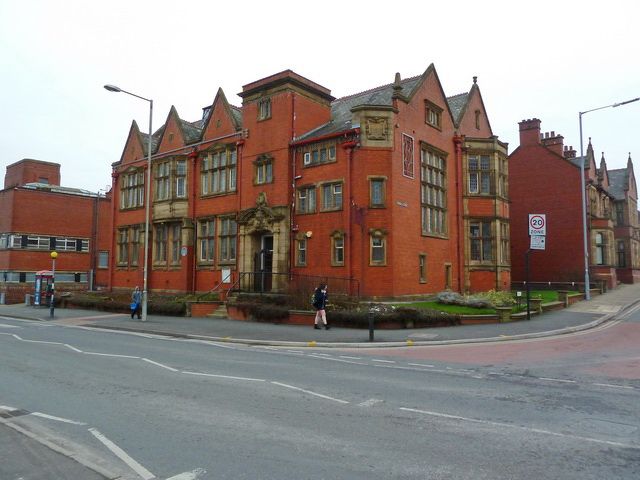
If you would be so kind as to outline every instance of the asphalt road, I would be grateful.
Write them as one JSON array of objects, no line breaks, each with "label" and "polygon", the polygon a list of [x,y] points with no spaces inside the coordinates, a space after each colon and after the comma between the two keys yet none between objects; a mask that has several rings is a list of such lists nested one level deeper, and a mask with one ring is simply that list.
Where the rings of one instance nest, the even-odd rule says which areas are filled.
[{"label": "asphalt road", "polygon": [[[22,411],[13,421],[45,437],[78,452],[77,457],[132,479],[396,479],[635,479],[640,468],[640,383],[637,376],[639,322],[635,310],[621,321],[581,335],[514,343],[370,350],[293,349],[220,344],[64,327],[45,323],[0,319],[0,405]],[[7,477],[1,463],[0,478]]]}]

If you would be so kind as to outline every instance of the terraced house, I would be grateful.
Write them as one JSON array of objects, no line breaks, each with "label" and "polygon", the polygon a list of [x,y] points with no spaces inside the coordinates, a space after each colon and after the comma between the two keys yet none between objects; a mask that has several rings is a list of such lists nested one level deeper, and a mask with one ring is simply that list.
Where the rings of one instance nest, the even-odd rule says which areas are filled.
[{"label": "terraced house", "polygon": [[[282,290],[303,278],[326,278],[346,293],[368,297],[401,297],[450,289],[462,291],[510,288],[507,146],[494,137],[475,77],[469,92],[446,98],[433,64],[421,75],[404,79],[397,74],[391,83],[336,100],[330,90],[289,70],[249,83],[240,91],[241,107],[232,106],[221,89],[197,122],[183,121],[172,106],[163,126],[152,135],[152,166],[149,289],[153,291],[206,292],[220,285],[242,284],[248,278],[262,290]],[[141,285],[144,239],[146,159],[148,140],[134,120],[120,160],[113,164],[114,227],[111,287],[118,289]]]}]

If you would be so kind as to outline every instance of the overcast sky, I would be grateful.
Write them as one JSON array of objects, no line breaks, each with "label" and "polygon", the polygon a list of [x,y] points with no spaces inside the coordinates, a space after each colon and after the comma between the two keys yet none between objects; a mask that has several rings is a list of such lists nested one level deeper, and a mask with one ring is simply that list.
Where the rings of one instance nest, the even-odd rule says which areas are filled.
[{"label": "overcast sky", "polygon": [[[420,74],[433,62],[448,96],[468,91],[476,75],[494,132],[514,150],[519,144],[518,121],[534,117],[542,119],[542,130],[559,132],[579,152],[578,112],[640,97],[640,38],[638,34],[640,4],[637,0],[579,1],[408,1],[246,1],[86,0],[0,0],[0,173],[4,176],[6,166],[27,157],[61,164],[62,185],[97,191],[111,184],[111,164],[119,159],[133,119],[144,133],[148,130],[148,103],[126,95],[107,92],[102,85],[109,83],[154,100],[154,131],[164,123],[172,104],[184,120],[195,121],[201,117],[202,107],[210,104],[220,86],[232,104],[242,105],[237,94],[245,84],[288,68],[330,89],[333,96],[340,97],[392,82],[396,71],[404,78]],[[624,168],[629,151],[638,169],[640,165],[639,127],[640,101],[626,106],[589,113],[583,117],[585,144],[591,136],[598,159],[604,150],[608,169]]]}]

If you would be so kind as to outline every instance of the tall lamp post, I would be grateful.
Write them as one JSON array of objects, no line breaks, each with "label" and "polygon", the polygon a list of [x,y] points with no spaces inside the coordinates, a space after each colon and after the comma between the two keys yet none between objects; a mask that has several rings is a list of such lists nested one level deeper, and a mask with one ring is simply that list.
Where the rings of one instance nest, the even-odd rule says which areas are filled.
[{"label": "tall lamp post", "polygon": [[590,291],[589,264],[589,248],[587,222],[586,199],[586,190],[584,166],[583,137],[582,117],[584,114],[599,110],[609,108],[614,108],[638,101],[640,97],[629,100],[579,112],[580,148],[580,154],[581,158],[580,165],[581,180],[582,200],[582,212],[583,234],[584,262],[584,273],[585,295],[585,300],[590,300],[591,296]]},{"label": "tall lamp post", "polygon": [[150,216],[150,205],[151,201],[150,194],[152,161],[151,163],[152,151],[152,132],[153,100],[135,94],[124,90],[116,86],[107,84],[103,87],[110,92],[121,92],[143,100],[149,102],[149,132],[148,139],[146,189],[145,198],[145,224],[144,247],[143,285],[141,312],[141,319],[144,323],[147,319],[148,291],[148,264],[149,238]]},{"label": "tall lamp post", "polygon": [[52,279],[51,286],[50,309],[50,318],[53,319],[54,317],[54,313],[55,283],[55,262],[58,255],[57,251],[53,251],[49,254],[52,260]]}]

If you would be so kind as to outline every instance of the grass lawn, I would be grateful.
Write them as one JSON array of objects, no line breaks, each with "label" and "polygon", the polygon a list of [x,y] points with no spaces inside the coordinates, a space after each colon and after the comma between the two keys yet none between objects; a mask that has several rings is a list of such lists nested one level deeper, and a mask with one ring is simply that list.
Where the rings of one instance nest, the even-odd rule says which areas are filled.
[{"label": "grass lawn", "polygon": [[[393,305],[396,307],[402,307],[420,309],[426,309],[440,311],[455,314],[472,315],[495,314],[494,308],[478,308],[456,305],[448,305],[439,303],[435,301],[423,301],[417,302],[398,304]],[[557,291],[551,290],[531,290],[530,293],[531,298],[542,298],[544,303],[558,301],[558,295]],[[522,289],[522,296],[520,300],[521,310],[526,308],[526,291]],[[515,291],[513,291],[514,297],[515,299]],[[570,293],[580,293],[576,291]]]}]

